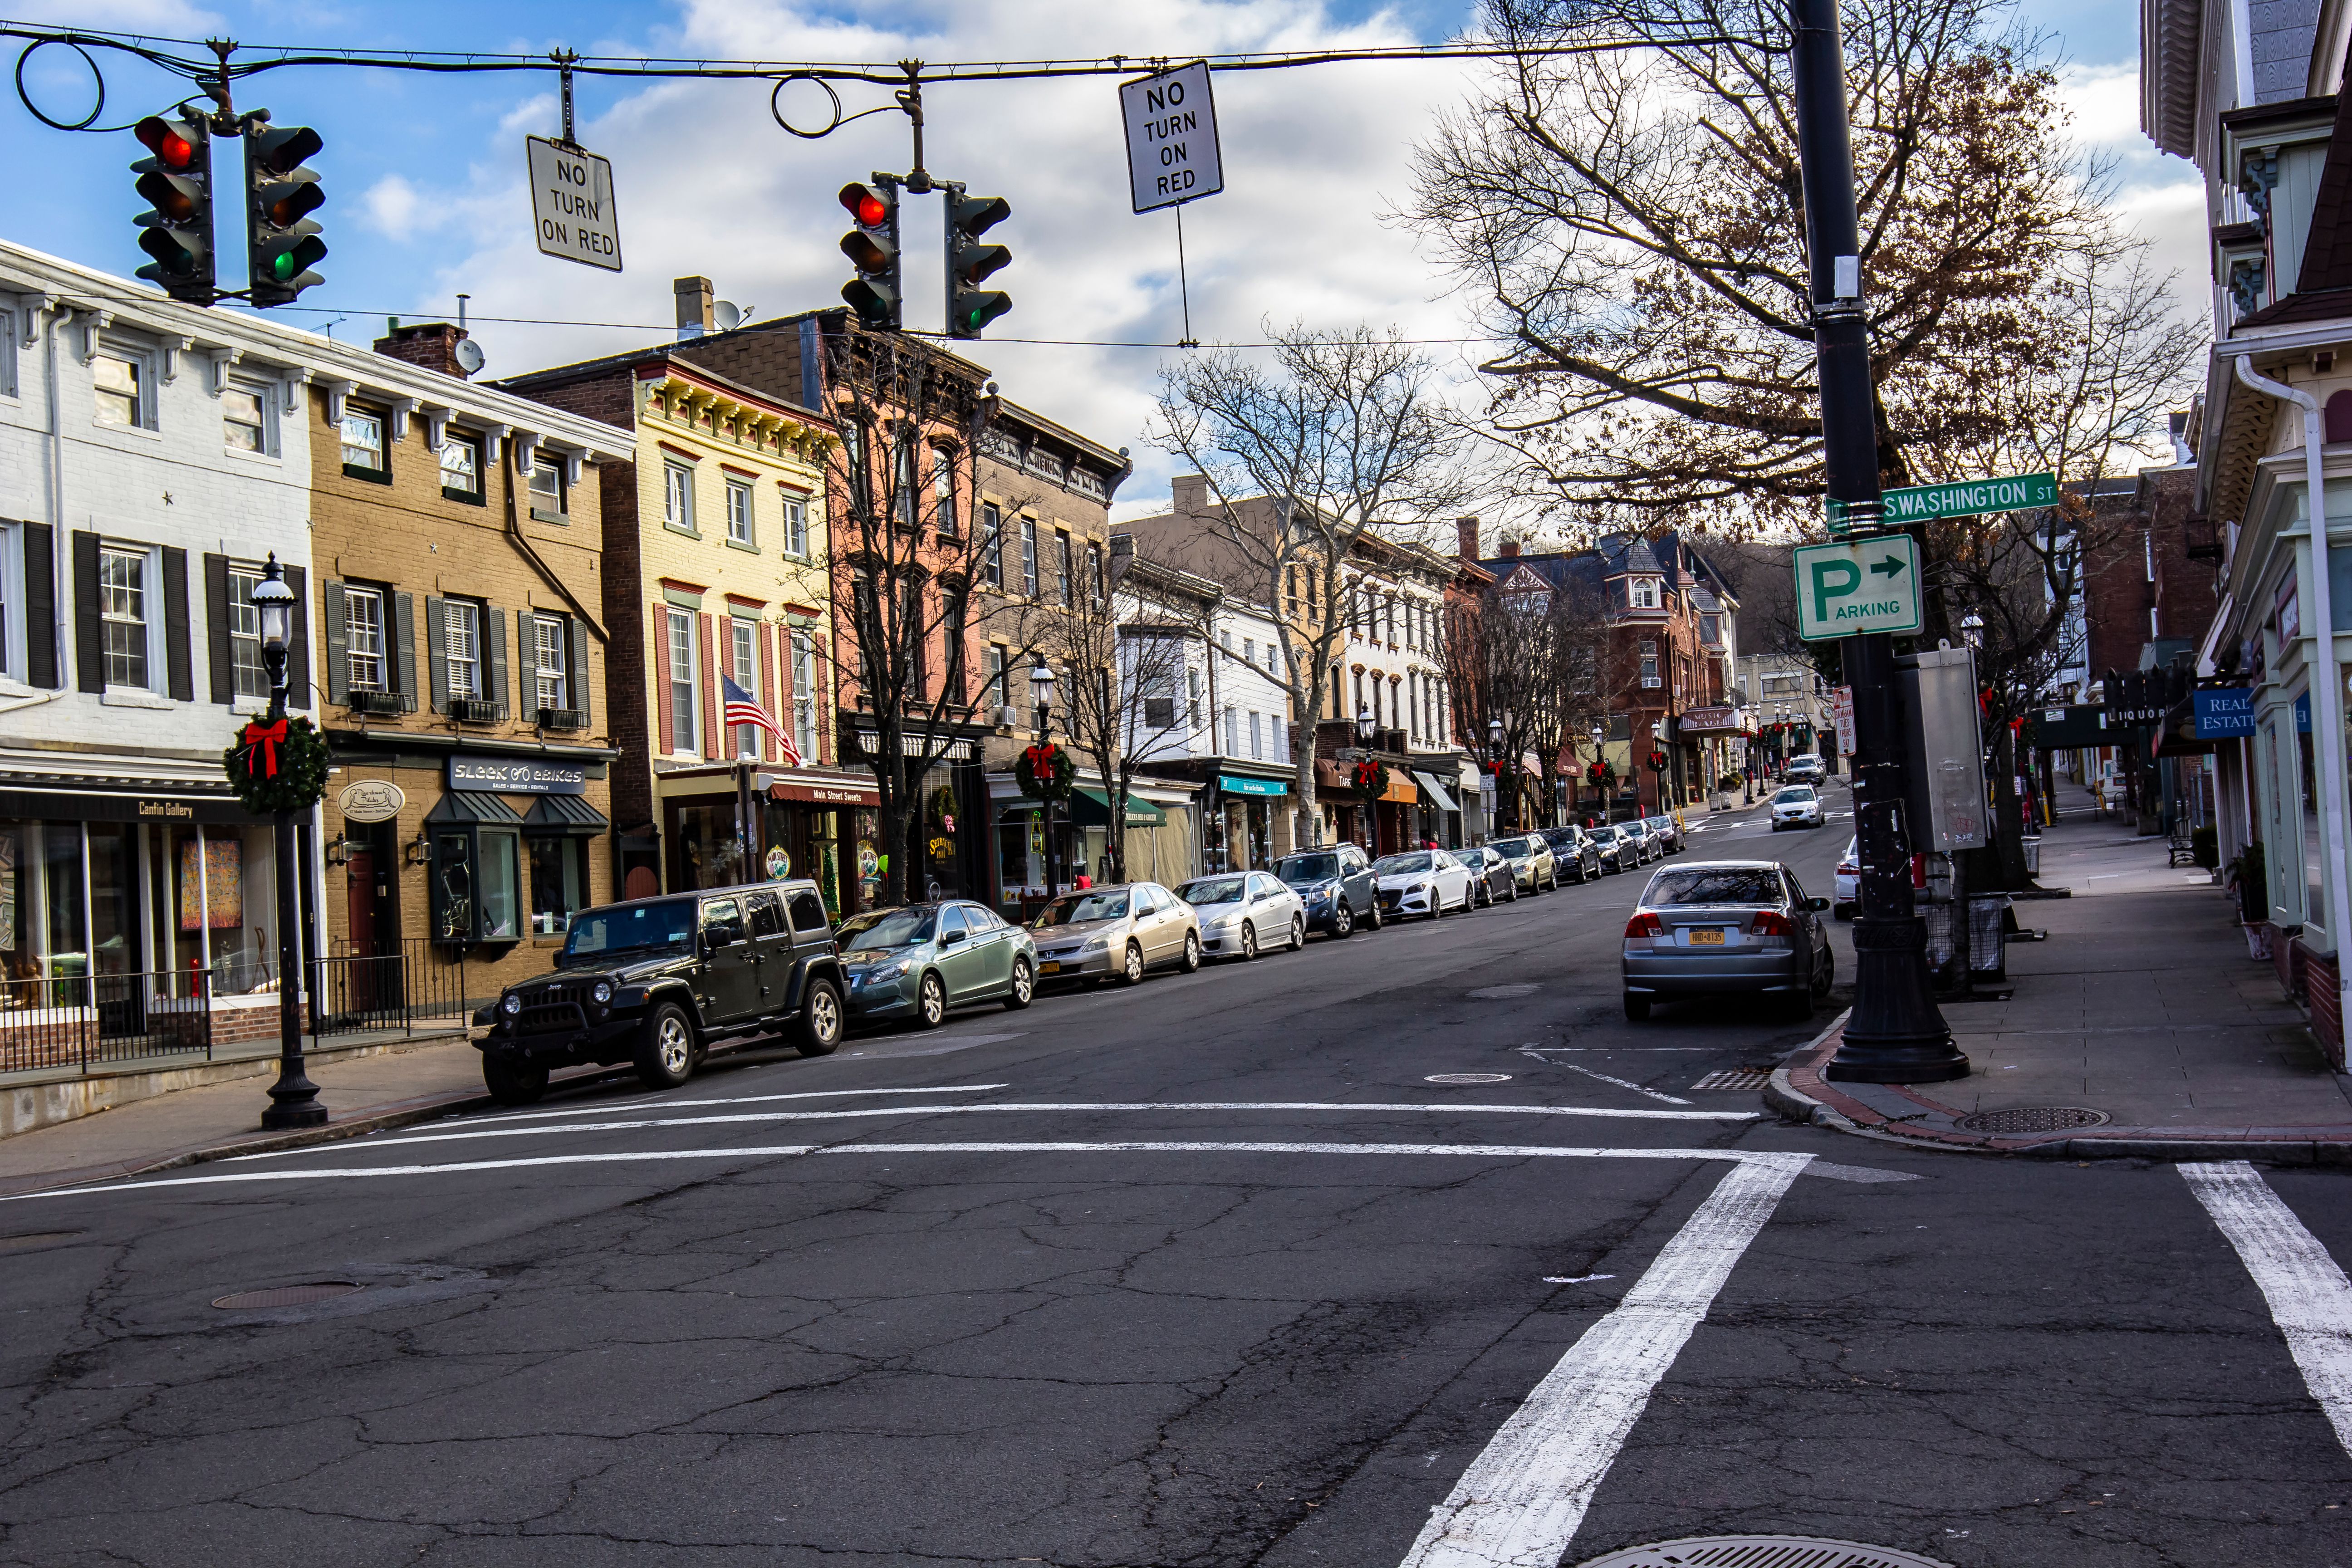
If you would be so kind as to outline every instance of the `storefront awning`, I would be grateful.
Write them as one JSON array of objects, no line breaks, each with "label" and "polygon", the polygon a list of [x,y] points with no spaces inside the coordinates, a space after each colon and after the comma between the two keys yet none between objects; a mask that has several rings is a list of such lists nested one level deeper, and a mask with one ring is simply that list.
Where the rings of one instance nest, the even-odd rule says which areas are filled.
[{"label": "storefront awning", "polygon": [[[1109,805],[1107,793],[1098,788],[1077,786],[1070,800],[1071,820],[1080,826],[1108,826],[1109,820]],[[1126,826],[1130,827],[1157,827],[1166,821],[1166,814],[1160,807],[1131,792],[1126,799]]]},{"label": "storefront awning", "polygon": [[811,771],[762,771],[755,776],[770,799],[823,805],[879,806],[878,788],[871,777],[844,773],[822,773]]},{"label": "storefront awning", "polygon": [[1288,794],[1288,784],[1282,780],[1219,773],[1216,780],[1217,788],[1223,794],[1271,797],[1279,797]]},{"label": "storefront awning", "polygon": [[1454,812],[1460,809],[1456,802],[1435,778],[1427,773],[1416,772],[1412,774],[1429,804],[1444,812]]},{"label": "storefront awning", "polygon": [[516,813],[499,795],[471,791],[449,791],[423,819],[429,824],[457,823],[519,826],[525,819]]},{"label": "storefront awning", "polygon": [[1335,763],[1318,757],[1315,763],[1315,777],[1318,795],[1328,796],[1347,791],[1350,786],[1348,780]]},{"label": "storefront awning", "polygon": [[1386,787],[1379,798],[1380,802],[1410,805],[1419,805],[1420,792],[1413,780],[1414,776],[1403,769],[1391,766],[1385,769]]},{"label": "storefront awning", "polygon": [[597,836],[610,830],[609,819],[575,795],[541,795],[522,820],[526,830],[543,835]]}]

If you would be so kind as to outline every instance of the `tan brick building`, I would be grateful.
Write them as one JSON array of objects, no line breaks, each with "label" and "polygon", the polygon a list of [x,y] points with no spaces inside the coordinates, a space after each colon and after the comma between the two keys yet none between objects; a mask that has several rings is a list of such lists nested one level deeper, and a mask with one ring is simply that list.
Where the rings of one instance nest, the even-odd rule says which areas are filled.
[{"label": "tan brick building", "polygon": [[610,833],[612,739],[601,573],[602,516],[594,464],[627,455],[628,437],[607,426],[466,381],[456,358],[459,330],[441,323],[392,330],[373,365],[309,385],[306,426],[312,463],[312,612],[318,616],[323,721],[336,765],[324,809],[330,863],[323,912],[331,955],[406,955],[411,998],[456,986],[477,998],[551,965],[574,912],[614,897],[614,860]]}]

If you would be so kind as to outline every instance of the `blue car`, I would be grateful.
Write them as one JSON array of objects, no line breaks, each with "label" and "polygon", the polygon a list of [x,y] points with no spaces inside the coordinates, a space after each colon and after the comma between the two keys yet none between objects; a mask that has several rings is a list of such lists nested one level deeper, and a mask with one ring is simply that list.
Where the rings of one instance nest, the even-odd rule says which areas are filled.
[{"label": "blue car", "polygon": [[1011,1009],[1026,1008],[1034,999],[1038,964],[1034,942],[1024,928],[1010,924],[982,904],[960,900],[914,904],[862,913],[839,926],[837,939],[849,985],[848,1006],[852,1018],[860,1023],[910,1022],[922,1028],[938,1027],[954,1007],[997,1001]]}]

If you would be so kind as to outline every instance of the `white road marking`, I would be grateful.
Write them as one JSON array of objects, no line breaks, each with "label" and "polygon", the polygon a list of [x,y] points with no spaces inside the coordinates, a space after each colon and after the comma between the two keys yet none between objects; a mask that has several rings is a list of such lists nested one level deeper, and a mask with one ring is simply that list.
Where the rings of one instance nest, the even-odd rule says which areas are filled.
[{"label": "white road marking", "polygon": [[1615,1274],[1597,1273],[1580,1277],[1544,1277],[1542,1282],[1556,1285],[1572,1285],[1612,1279],[1616,1278]]},{"label": "white road marking", "polygon": [[495,1137],[608,1131],[740,1123],[1011,1112],[1172,1112],[1234,1111],[1477,1113],[1673,1121],[1740,1121],[1760,1120],[1761,1112],[1718,1110],[1674,1111],[1584,1107],[1322,1102],[1209,1102],[1189,1103],[1123,1102],[1005,1102],[984,1104],[952,1104],[610,1120],[524,1126],[500,1125],[392,1138],[378,1137],[342,1145],[315,1145],[234,1157],[230,1163],[354,1150],[374,1151],[394,1147]]},{"label": "white road marking", "polygon": [[1484,1157],[1496,1159],[1562,1158],[1699,1161],[1789,1169],[1792,1175],[1811,1156],[1714,1149],[1673,1149],[1462,1144],[1371,1144],[1238,1142],[955,1142],[763,1146],[674,1151],[635,1151],[406,1165],[244,1172],[91,1185],[0,1195],[0,1203],[177,1187],[252,1183],[382,1178],[574,1165],[702,1160],[740,1161],[838,1154],[1166,1152],[1206,1152]]},{"label": "white road marking", "polygon": [[1551,1064],[1608,1084],[1623,1089],[1670,1104],[1683,1106],[1692,1104],[1689,1100],[1654,1090],[1631,1081],[1612,1077],[1579,1065],[1562,1062]]},{"label": "white road marking", "polygon": [[1403,1568],[1556,1568],[1578,1530],[1591,1499],[1650,1397],[1738,1262],[1811,1156],[1748,1157],[1734,1166],[1612,1310],[1587,1330],[1471,1463],[1403,1559]]},{"label": "white road marking", "polygon": [[806,1091],[782,1094],[738,1096],[720,1099],[687,1099],[668,1100],[647,1097],[606,1104],[593,1110],[580,1106],[533,1112],[520,1112],[467,1119],[469,1125],[608,1113],[614,1110],[690,1108],[835,1098],[982,1092],[1005,1089],[1008,1084],[992,1083],[926,1088],[897,1088]]},{"label": "white road marking", "polygon": [[2352,1283],[2325,1247],[2245,1161],[2183,1164],[2178,1167],[2197,1198],[2235,1249],[2263,1296],[2313,1397],[2318,1402],[2347,1452],[2352,1452]]}]

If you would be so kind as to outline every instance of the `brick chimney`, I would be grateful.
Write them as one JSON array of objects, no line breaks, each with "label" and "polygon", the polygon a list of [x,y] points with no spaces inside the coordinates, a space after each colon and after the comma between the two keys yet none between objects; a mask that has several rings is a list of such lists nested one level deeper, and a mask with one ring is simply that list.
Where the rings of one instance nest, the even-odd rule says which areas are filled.
[{"label": "brick chimney", "polygon": [[715,289],[708,277],[692,276],[673,279],[676,306],[677,339],[684,341],[709,333],[715,329],[714,310]]},{"label": "brick chimney", "polygon": [[1171,481],[1171,510],[1179,517],[1197,515],[1208,509],[1208,483],[1205,474],[1176,475]]},{"label": "brick chimney", "polygon": [[1466,561],[1475,561],[1479,554],[1479,518],[1474,515],[1457,518],[1457,557]]},{"label": "brick chimney", "polygon": [[457,360],[457,345],[468,339],[468,332],[448,322],[431,322],[403,326],[395,318],[388,321],[389,335],[374,342],[373,350],[378,354],[420,366],[462,380],[468,374]]},{"label": "brick chimney", "polygon": [[1498,549],[1500,556],[1507,558],[1516,558],[1519,553],[1519,542],[1514,536],[1506,535],[1499,541]]}]

